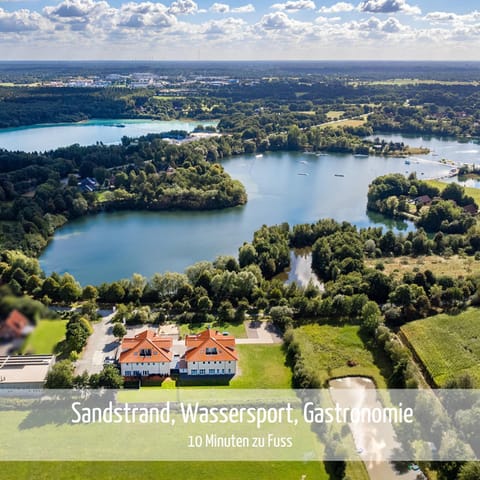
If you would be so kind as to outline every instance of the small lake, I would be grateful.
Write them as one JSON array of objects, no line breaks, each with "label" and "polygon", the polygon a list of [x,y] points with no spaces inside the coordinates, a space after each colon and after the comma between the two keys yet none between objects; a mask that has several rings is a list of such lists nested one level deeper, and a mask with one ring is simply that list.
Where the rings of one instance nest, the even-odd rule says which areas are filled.
[{"label": "small lake", "polygon": [[311,283],[321,291],[324,291],[324,286],[312,269],[311,263],[312,261],[312,254],[310,248],[305,248],[303,249],[293,249],[290,253],[290,265],[284,272],[277,275],[276,278],[283,281],[288,284],[295,283],[302,287],[306,287]]},{"label": "small lake", "polygon": [[41,152],[72,145],[77,143],[83,146],[90,145],[100,142],[106,144],[120,143],[122,136],[138,137],[151,133],[162,133],[172,130],[184,130],[190,132],[198,125],[208,126],[217,124],[217,121],[191,121],[187,120],[169,121],[141,120],[109,119],[107,120],[91,120],[75,123],[51,124],[41,124],[27,127],[0,129],[0,148],[14,151],[19,150],[29,152]]},{"label": "small lake", "polygon": [[[408,165],[403,158],[381,157],[359,157],[349,154],[331,154],[319,156],[298,152],[269,152],[260,157],[253,155],[243,155],[222,162],[226,170],[245,185],[250,200],[245,206],[220,211],[198,212],[118,212],[87,217],[71,223],[60,229],[40,258],[41,264],[46,273],[70,271],[82,284],[101,282],[130,277],[135,271],[149,277],[155,272],[182,271],[189,265],[202,260],[212,260],[220,254],[236,255],[243,241],[251,241],[254,231],[264,224],[271,225],[287,221],[290,225],[316,221],[321,218],[330,217],[340,221],[348,221],[360,227],[379,226],[405,232],[413,228],[411,224],[389,220],[381,215],[366,213],[366,197],[369,183],[377,176],[394,172],[406,174],[415,171],[420,179],[446,176],[451,166],[440,164],[438,156],[426,155],[411,158]],[[447,158],[464,162],[474,144],[386,134],[385,139],[433,148],[440,156],[444,150],[453,152]]]}]

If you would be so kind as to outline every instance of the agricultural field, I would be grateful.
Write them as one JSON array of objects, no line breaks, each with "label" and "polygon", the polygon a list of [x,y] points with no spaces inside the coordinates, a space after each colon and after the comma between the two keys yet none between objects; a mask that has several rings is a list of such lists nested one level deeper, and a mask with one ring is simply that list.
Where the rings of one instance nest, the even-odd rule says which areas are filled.
[{"label": "agricultural field", "polygon": [[[348,376],[363,376],[370,377],[376,384],[378,388],[386,388],[386,379],[390,374],[388,364],[379,353],[375,354],[366,347],[360,335],[359,326],[347,325],[342,326],[320,325],[306,325],[294,330],[294,339],[299,342],[301,351],[307,364],[314,365],[317,371],[321,384],[332,378]],[[347,362],[354,362],[356,366],[349,366]]]},{"label": "agricultural field", "polygon": [[427,255],[429,256],[409,257],[405,256],[403,257],[368,259],[366,261],[367,267],[374,268],[379,263],[383,264],[385,274],[390,275],[399,280],[403,277],[404,273],[430,270],[437,276],[448,275],[454,277],[459,277],[474,274],[480,271],[480,262],[473,257],[454,255],[448,258],[435,255]]},{"label": "agricultural field", "polygon": [[436,384],[441,387],[450,378],[463,374],[470,374],[480,388],[480,309],[471,308],[457,315],[443,314],[409,323],[401,327],[401,331],[405,336],[416,354]]},{"label": "agricultural field", "polygon": [[64,340],[65,336],[67,320],[40,320],[34,331],[28,336],[22,348],[22,354],[48,354],[57,353],[58,344]]}]

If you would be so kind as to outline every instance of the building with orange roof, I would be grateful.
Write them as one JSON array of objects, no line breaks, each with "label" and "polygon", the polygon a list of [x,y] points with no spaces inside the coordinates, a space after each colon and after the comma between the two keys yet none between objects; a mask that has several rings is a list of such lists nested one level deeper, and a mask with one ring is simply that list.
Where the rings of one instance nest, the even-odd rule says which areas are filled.
[{"label": "building with orange roof", "polygon": [[153,375],[166,376],[170,375],[173,358],[172,347],[173,343],[171,338],[159,336],[151,330],[146,330],[132,337],[124,337],[120,347],[119,362],[122,375],[126,377],[136,377],[140,376],[144,377]]},{"label": "building with orange roof", "polygon": [[25,336],[33,330],[33,327],[29,320],[22,313],[15,309],[12,311],[4,322],[0,324],[0,339],[7,340],[11,340],[21,338]]},{"label": "building with orange roof", "polygon": [[186,353],[185,351],[184,358],[188,375],[196,376],[201,375],[235,375],[238,359],[238,355],[235,346],[235,338],[227,333],[222,333],[209,329],[197,335],[187,335],[185,339]]}]

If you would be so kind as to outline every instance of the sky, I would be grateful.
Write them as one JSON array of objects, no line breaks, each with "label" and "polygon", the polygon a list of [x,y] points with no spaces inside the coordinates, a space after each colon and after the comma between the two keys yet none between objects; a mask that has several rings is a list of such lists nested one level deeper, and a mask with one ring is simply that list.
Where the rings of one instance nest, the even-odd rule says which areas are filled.
[{"label": "sky", "polygon": [[318,0],[264,0],[253,2],[246,0],[170,0],[161,2],[133,0],[0,0],[0,60],[368,60],[480,60],[480,0],[351,0],[340,1]]}]

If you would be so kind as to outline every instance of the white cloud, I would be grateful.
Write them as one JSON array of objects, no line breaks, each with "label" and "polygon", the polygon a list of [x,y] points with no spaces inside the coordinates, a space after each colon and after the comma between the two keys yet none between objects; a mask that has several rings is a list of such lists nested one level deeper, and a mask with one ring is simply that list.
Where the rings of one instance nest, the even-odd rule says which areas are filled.
[{"label": "white cloud", "polygon": [[329,7],[323,6],[319,9],[319,13],[329,14],[332,13],[348,12],[352,11],[356,8],[353,4],[345,2],[339,2]]},{"label": "white cloud", "polygon": [[121,6],[117,13],[118,19],[117,24],[122,27],[133,28],[146,28],[150,27],[163,28],[167,28],[176,24],[177,20],[175,16],[171,14],[170,10],[162,4],[149,2],[136,3],[131,2]]},{"label": "white cloud", "polygon": [[430,12],[422,18],[425,20],[434,23],[469,23],[476,22],[480,20],[480,11],[473,11],[469,13],[461,15],[451,12],[445,12],[438,11],[434,12]]},{"label": "white cloud", "polygon": [[406,14],[417,15],[421,15],[421,10],[419,7],[410,5],[404,0],[367,0],[361,2],[358,7],[359,11],[363,12],[374,13],[392,13],[401,12]]},{"label": "white cloud", "polygon": [[208,36],[227,36],[231,38],[236,37],[240,34],[242,34],[245,27],[246,23],[243,19],[229,17],[224,19],[218,20],[213,20],[207,23],[204,28],[203,33]]},{"label": "white cloud", "polygon": [[168,10],[169,13],[175,15],[190,15],[198,13],[199,11],[197,3],[192,0],[175,0],[170,6]]},{"label": "white cloud", "polygon": [[224,14],[229,13],[240,13],[238,14],[246,13],[250,13],[255,12],[255,8],[253,4],[248,4],[241,6],[232,8],[230,5],[222,3],[215,3],[210,7],[210,11],[216,13],[220,13]]},{"label": "white cloud", "polygon": [[241,6],[231,9],[231,12],[234,13],[251,13],[255,12],[255,8],[253,4],[247,4],[242,6]]},{"label": "white cloud", "polygon": [[311,0],[290,0],[284,3],[277,3],[272,5],[271,8],[282,11],[295,12],[302,10],[311,10],[316,8],[315,3]]},{"label": "white cloud", "polygon": [[210,11],[214,12],[215,13],[229,13],[230,11],[230,7],[228,4],[220,3],[215,3],[210,7]]},{"label": "white cloud", "polygon": [[58,19],[75,19],[98,15],[106,11],[109,7],[108,3],[104,1],[86,0],[66,0],[53,7],[48,6],[44,8],[44,13],[49,17],[55,17]]},{"label": "white cloud", "polygon": [[41,28],[42,18],[40,14],[26,9],[22,9],[12,12],[8,12],[0,8],[0,33],[18,33],[38,30]]}]

